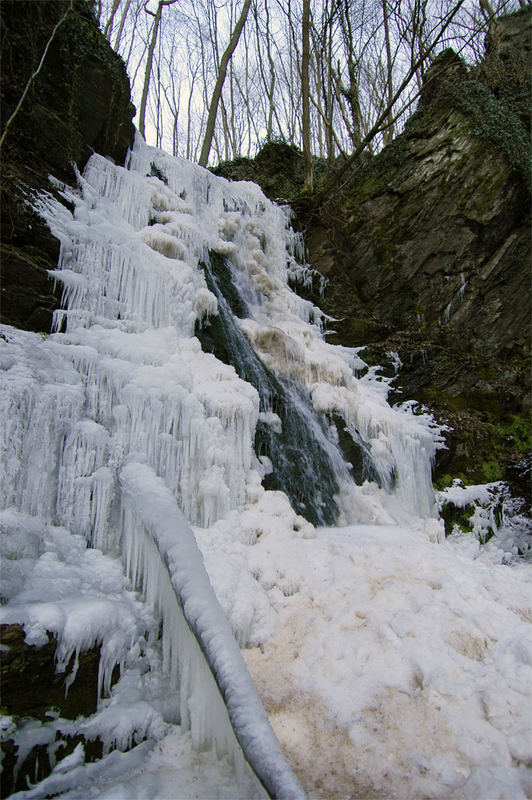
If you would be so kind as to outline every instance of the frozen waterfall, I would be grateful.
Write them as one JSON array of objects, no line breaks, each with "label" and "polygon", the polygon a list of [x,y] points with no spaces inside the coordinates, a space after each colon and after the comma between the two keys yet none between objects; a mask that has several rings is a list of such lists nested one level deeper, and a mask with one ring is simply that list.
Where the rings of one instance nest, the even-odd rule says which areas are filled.
[{"label": "frozen waterfall", "polygon": [[[243,645],[255,641],[250,620],[232,633],[210,587],[190,525],[202,532],[234,514],[257,513],[261,503],[280,508],[295,537],[313,536],[313,524],[397,523],[414,511],[434,538],[441,535],[431,483],[431,464],[441,439],[430,418],[406,405],[392,409],[386,401],[387,385],[372,369],[357,377],[364,366],[357,352],[326,344],[320,311],[293,291],[289,284],[305,274],[301,241],[291,228],[288,211],[269,202],[255,184],[227,182],[192,164],[149,147],[138,137],[126,168],[93,154],[76,189],[62,187],[63,204],[49,195],[40,199],[38,208],[61,243],[60,261],[51,277],[63,287],[62,309],[55,314],[54,333],[47,338],[1,326],[0,424],[2,428],[1,523],[22,566],[8,569],[2,620],[24,622],[29,642],[39,643],[48,629],[58,635],[64,665],[82,649],[101,642],[100,685],[102,699],[110,694],[113,667],[127,668],[128,654],[154,642],[153,626],[162,621],[162,674],[178,698],[175,710],[146,722],[142,733],[102,734],[108,749],[158,735],[156,728],[175,721],[191,733],[193,746],[229,755],[247,792],[283,797],[303,795],[271,731],[232,635]],[[113,571],[112,581],[103,554],[121,554],[129,580],[140,592],[156,623],[144,619],[130,590]],[[342,451],[338,425],[360,451],[364,467],[359,476]],[[71,578],[69,547],[81,563],[98,561],[101,580],[88,568]],[[24,582],[37,566],[43,574],[43,601]],[[88,601],[82,623],[78,615],[70,592]],[[64,594],[52,582],[64,570]],[[247,759],[258,779],[244,776]]]}]

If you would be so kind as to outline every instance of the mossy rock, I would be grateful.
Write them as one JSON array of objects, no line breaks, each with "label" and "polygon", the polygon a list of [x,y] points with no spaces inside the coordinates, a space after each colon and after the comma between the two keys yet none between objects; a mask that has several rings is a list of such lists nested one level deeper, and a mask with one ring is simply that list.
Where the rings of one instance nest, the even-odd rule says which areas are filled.
[{"label": "mossy rock", "polygon": [[[302,152],[294,145],[283,140],[269,140],[261,147],[254,158],[238,157],[230,161],[223,161],[215,167],[211,168],[213,174],[235,181],[243,180],[252,181],[258,184],[268,198],[280,202],[289,202],[301,193],[304,183],[304,164]],[[326,167],[324,159],[314,158],[314,168],[317,179],[324,171]]]}]

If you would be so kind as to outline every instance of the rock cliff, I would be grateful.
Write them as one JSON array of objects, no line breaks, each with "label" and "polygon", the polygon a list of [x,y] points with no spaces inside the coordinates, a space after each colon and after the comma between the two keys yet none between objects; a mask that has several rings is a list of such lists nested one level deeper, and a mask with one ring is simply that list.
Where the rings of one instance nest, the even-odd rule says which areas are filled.
[{"label": "rock cliff", "polygon": [[[86,0],[73,0],[71,9],[53,37],[42,67],[8,132],[2,148],[2,215],[1,248],[2,287],[0,311],[3,322],[27,329],[45,332],[50,330],[52,311],[59,303],[46,272],[57,264],[58,244],[25,201],[37,190],[50,190],[49,173],[60,181],[72,183],[75,179],[72,162],[81,170],[93,150],[122,163],[134,133],[129,82],[123,61],[113,51],[99,30],[92,11],[92,4]],[[3,0],[1,4],[1,115],[4,126],[15,108],[31,75],[37,68],[53,30],[70,5],[62,0]]]},{"label": "rock cliff", "polygon": [[518,484],[517,491],[526,494],[529,471],[523,458],[530,445],[528,418],[530,403],[529,347],[530,343],[530,50],[532,14],[529,8],[495,22],[486,40],[486,57],[480,67],[469,71],[453,51],[442,52],[431,66],[419,105],[401,136],[355,173],[347,190],[303,219],[311,263],[329,278],[329,286],[320,305],[337,320],[332,341],[351,346],[367,345],[366,357],[385,364],[389,351],[398,353],[402,363],[394,397],[421,400],[452,427],[439,466],[439,474],[460,475],[472,483],[505,478]]}]

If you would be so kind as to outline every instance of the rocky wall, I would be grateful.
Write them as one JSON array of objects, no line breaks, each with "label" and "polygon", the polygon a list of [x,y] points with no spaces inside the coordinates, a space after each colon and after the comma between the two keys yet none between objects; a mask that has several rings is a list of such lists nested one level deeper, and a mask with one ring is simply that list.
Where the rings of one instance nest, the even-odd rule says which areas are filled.
[{"label": "rocky wall", "polygon": [[73,162],[81,171],[93,150],[122,163],[134,134],[129,82],[124,64],[100,32],[90,3],[85,0],[74,0],[71,4],[65,0],[2,0],[0,11],[2,68],[0,77],[2,131],[13,112],[31,75],[37,68],[55,25],[69,11],[53,38],[40,71],[7,133],[1,152],[2,173],[1,278],[0,316],[3,322],[27,329],[47,333],[50,329],[52,312],[59,304],[46,270],[55,268],[59,245],[27,203],[37,191],[51,189],[50,174],[60,181],[71,183],[75,181]]},{"label": "rocky wall", "polygon": [[430,68],[418,108],[398,138],[352,174],[348,188],[300,216],[312,265],[327,276],[329,283],[320,304],[336,320],[330,341],[349,346],[366,346],[363,356],[373,363],[393,365],[387,354],[396,351],[403,362],[392,399],[415,399],[427,405],[452,428],[447,437],[448,450],[441,453],[436,476],[441,478],[459,475],[471,483],[507,478],[521,495],[530,492],[530,371],[530,51],[532,16],[530,7],[495,22],[487,38],[485,59],[479,68],[468,69],[451,49],[439,55]]}]

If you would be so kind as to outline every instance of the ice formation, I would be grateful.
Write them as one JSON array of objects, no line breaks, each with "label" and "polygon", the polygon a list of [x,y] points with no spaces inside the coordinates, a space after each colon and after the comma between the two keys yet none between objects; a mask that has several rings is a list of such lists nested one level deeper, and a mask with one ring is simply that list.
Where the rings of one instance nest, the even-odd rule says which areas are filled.
[{"label": "ice formation", "polygon": [[[504,709],[488,691],[491,673],[481,658],[485,693],[469,715],[489,720],[464,731],[481,742],[460,760],[453,758],[452,719],[464,710],[448,676],[464,674],[472,687],[479,674],[463,664],[465,637],[481,638],[466,607],[475,588],[489,581],[460,537],[446,543],[431,482],[431,463],[443,439],[428,415],[408,404],[392,408],[387,401],[388,386],[375,369],[367,369],[357,351],[326,344],[321,311],[292,291],[289,282],[308,279],[300,238],[291,230],[288,211],[269,202],[255,184],[227,182],[192,164],[149,147],[138,137],[125,169],[95,154],[79,179],[79,189],[61,188],[68,206],[47,195],[38,208],[61,243],[60,263],[50,276],[63,287],[63,308],[56,313],[52,336],[42,337],[3,326],[0,330],[1,522],[4,540],[2,621],[23,623],[28,643],[42,643],[48,630],[58,637],[58,669],[74,664],[66,682],[73,683],[79,650],[101,643],[98,713],[85,721],[53,720],[16,729],[5,719],[2,729],[19,740],[20,752],[42,743],[54,759],[56,737],[74,731],[103,741],[106,754],[99,763],[87,764],[81,748],[59,763],[44,782],[18,795],[27,798],[66,791],[70,797],[131,798],[132,773],[145,800],[171,800],[171,753],[201,765],[203,797],[248,797],[297,797],[303,794],[273,735],[233,636],[243,648],[281,740],[313,795],[329,753],[309,746],[313,763],[304,762],[302,742],[311,717],[294,703],[315,709],[315,722],[334,733],[330,741],[351,742],[361,784],[387,795],[391,782],[403,786],[405,796],[465,797],[489,783],[486,752],[493,745],[511,773],[507,784],[518,798],[528,753],[516,743],[527,731],[518,696],[531,664],[519,615],[526,616],[519,569],[509,590],[496,567],[512,572],[512,552],[486,551],[504,610],[489,629],[483,649],[513,685]],[[363,720],[377,717],[389,723],[407,707],[385,704],[388,694],[413,697],[419,712],[414,722],[425,735],[435,706],[450,697],[441,757],[432,759],[419,747],[415,779],[404,775],[404,762],[383,771],[386,746],[372,738]],[[444,585],[446,597],[434,606],[456,651],[436,678],[434,649],[423,659],[423,642],[430,639],[430,619],[420,611],[432,592]],[[398,564],[400,589],[418,586],[404,609],[394,588],[394,559]],[[340,447],[347,433],[362,463],[358,475]],[[455,557],[462,569],[452,586],[443,576]],[[378,668],[375,654],[388,646],[392,667]],[[340,776],[327,796],[346,796]],[[180,789],[183,797],[194,796],[193,777]],[[317,533],[312,523],[347,526]],[[268,684],[278,671],[284,676],[284,688]],[[110,684],[114,665],[122,667],[120,681]],[[501,641],[504,626],[512,628],[512,641]],[[405,738],[405,759],[415,746]],[[449,794],[435,793],[439,780]]]}]

